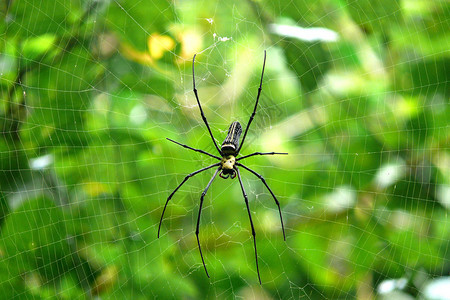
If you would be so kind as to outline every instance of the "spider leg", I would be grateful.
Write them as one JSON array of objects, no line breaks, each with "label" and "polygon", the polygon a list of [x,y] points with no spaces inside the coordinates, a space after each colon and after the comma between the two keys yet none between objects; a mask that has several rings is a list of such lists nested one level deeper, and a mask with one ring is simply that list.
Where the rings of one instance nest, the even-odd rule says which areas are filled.
[{"label": "spider leg", "polygon": [[168,197],[163,210],[160,220],[158,230],[158,239],[160,235],[160,231],[163,218],[166,208],[170,200],[180,187],[191,177],[192,177],[197,174],[204,171],[216,166],[220,165],[220,163],[215,163],[217,164],[214,164],[196,171],[191,173],[187,175],[184,179]]},{"label": "spider leg", "polygon": [[278,207],[281,224],[283,233],[284,241],[286,241],[284,226],[282,216],[279,202],[274,194],[266,182],[262,175],[259,174],[251,169],[240,163],[236,162],[236,165],[243,167],[243,168],[252,173],[260,179],[269,191],[274,199],[276,204]]},{"label": "spider leg", "polygon": [[282,155],[286,155],[289,153],[285,153],[269,152],[264,153],[262,152],[257,152],[247,155],[244,156],[236,159],[236,161],[238,161],[252,156],[259,155],[275,155],[279,154]]},{"label": "spider leg", "polygon": [[199,226],[201,213],[204,197],[213,181],[220,170],[221,168],[219,167],[214,174],[210,180],[204,191],[202,192],[200,200],[199,211],[197,221],[196,230],[195,232],[198,244],[200,254],[205,271],[208,278],[210,277],[207,270],[202,253],[198,233],[199,235]]},{"label": "spider leg", "polygon": [[193,63],[192,67],[193,75],[193,90],[199,107],[201,114],[201,116],[208,130],[214,144],[216,148],[220,155],[222,155],[222,153],[217,144],[215,140],[213,135],[206,118],[203,111],[199,100],[198,93],[196,88],[195,77],[195,71],[194,73],[195,65],[195,61],[196,53],[193,58]]},{"label": "spider leg", "polygon": [[166,138],[166,139],[183,147],[194,151],[199,152],[203,154],[207,155],[216,159],[220,160],[222,159],[218,157],[200,149],[193,148],[184,144],[182,144],[169,138]]},{"label": "spider leg", "polygon": [[251,214],[248,201],[248,198],[244,188],[243,183],[241,179],[240,173],[237,167],[235,165],[235,169],[237,173],[241,188],[244,198],[247,209],[248,214],[252,231],[252,233],[254,244],[255,255],[256,265],[258,276],[259,282],[261,286],[261,281],[259,269],[258,260],[257,250],[256,243],[255,235],[256,235],[254,227],[252,220]]},{"label": "spider leg", "polygon": [[261,77],[260,84],[258,90],[258,92],[254,109],[251,115],[249,120],[245,131],[243,136],[242,141],[236,153],[239,153],[244,143],[247,133],[252,121],[254,118],[258,104],[262,89],[263,76],[264,74],[266,58],[266,50],[264,50],[264,59]]}]

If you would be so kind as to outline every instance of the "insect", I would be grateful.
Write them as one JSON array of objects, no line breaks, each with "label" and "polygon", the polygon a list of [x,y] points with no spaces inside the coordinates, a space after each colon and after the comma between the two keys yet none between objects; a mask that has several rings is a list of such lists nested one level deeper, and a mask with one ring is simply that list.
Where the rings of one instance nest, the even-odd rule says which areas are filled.
[{"label": "insect", "polygon": [[198,235],[199,231],[200,217],[204,198],[209,188],[217,175],[225,179],[229,178],[233,179],[237,176],[240,184],[247,210],[251,227],[254,244],[256,266],[259,282],[261,285],[261,280],[259,271],[255,232],[248,201],[248,197],[245,191],[238,166],[241,167],[258,177],[266,187],[272,196],[278,208],[284,240],[286,240],[284,226],[279,201],[262,176],[253,170],[240,163],[241,160],[257,155],[264,155],[287,154],[289,153],[265,152],[257,152],[239,157],[238,156],[243,145],[250,126],[255,116],[259,100],[261,94],[266,58],[266,51],[264,51],[264,59],[261,77],[255,105],[243,135],[242,141],[239,146],[239,139],[242,132],[242,127],[239,122],[235,121],[230,126],[226,137],[220,149],[215,140],[207,120],[202,109],[199,99],[195,81],[195,61],[196,55],[194,55],[192,68],[193,76],[193,89],[202,118],[208,130],[215,147],[219,153],[220,157],[199,149],[196,149],[167,138],[170,141],[183,147],[212,157],[221,161],[191,173],[187,175],[184,179],[167,198],[160,220],[158,230],[158,237],[159,239],[162,221],[165,211],[170,200],[182,185],[190,178],[202,172],[215,167],[217,168],[201,195],[195,234],[197,239],[201,259],[207,276],[210,277],[205,264]]}]

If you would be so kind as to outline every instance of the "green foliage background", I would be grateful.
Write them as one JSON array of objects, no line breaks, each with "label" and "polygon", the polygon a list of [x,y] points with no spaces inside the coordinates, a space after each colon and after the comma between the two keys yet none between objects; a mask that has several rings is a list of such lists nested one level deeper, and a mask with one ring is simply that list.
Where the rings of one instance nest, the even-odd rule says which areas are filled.
[{"label": "green foliage background", "polygon": [[[102,299],[281,298],[374,298],[383,280],[405,278],[408,284],[395,295],[425,297],[424,288],[429,280],[449,274],[449,164],[449,87],[450,8],[447,1],[410,0],[394,1],[307,0],[284,1],[171,1],[9,0],[0,2],[0,295],[6,299],[88,299],[99,295]],[[160,239],[156,239],[157,225],[166,198],[186,174],[213,162],[210,158],[185,150],[165,140],[166,136],[191,146],[215,152],[197,109],[191,85],[192,54],[199,52],[196,65],[199,94],[216,139],[221,142],[231,121],[238,120],[245,125],[255,100],[264,48],[268,55],[261,102],[243,154],[255,151],[287,151],[289,157],[254,157],[245,162],[263,175],[279,197],[287,231],[287,241],[283,242],[276,207],[263,185],[249,173],[243,173],[256,227],[262,286],[257,281],[248,216],[237,181],[216,179],[207,195],[201,222],[200,236],[211,279],[206,278],[198,252],[194,231],[200,193],[212,175],[207,172],[190,180],[175,196],[168,208]],[[328,28],[340,34],[337,42],[309,42],[273,34],[272,23]],[[226,42],[218,37],[232,37]]]}]

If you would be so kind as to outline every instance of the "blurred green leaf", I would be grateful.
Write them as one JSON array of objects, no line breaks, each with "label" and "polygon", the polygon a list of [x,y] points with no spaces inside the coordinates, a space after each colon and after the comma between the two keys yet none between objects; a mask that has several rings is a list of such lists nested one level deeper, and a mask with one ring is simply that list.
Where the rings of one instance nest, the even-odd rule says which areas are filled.
[{"label": "blurred green leaf", "polygon": [[117,34],[125,41],[132,45],[137,49],[143,51],[147,49],[147,40],[150,34],[157,32],[159,33],[167,31],[167,25],[175,19],[174,13],[169,1],[140,2],[137,6],[134,0],[122,0],[120,1],[115,1],[109,6],[105,21],[111,30]]},{"label": "blurred green leaf", "polygon": [[[0,261],[0,265],[7,266],[9,276],[14,279],[16,286],[10,286],[10,288],[20,290],[23,283],[19,279],[21,274],[31,274],[36,271],[43,285],[58,279],[65,274],[73,271],[73,265],[70,257],[70,250],[66,238],[67,235],[65,223],[65,218],[59,207],[55,206],[53,202],[45,198],[40,198],[27,201],[11,213],[2,226],[2,233],[0,241],[0,247],[3,254]],[[8,283],[2,280],[3,290]]]},{"label": "blurred green leaf", "polygon": [[[86,48],[82,47],[78,47],[63,55],[61,61],[54,66],[39,66],[38,71],[39,76],[30,78],[28,83],[27,103],[34,108],[34,112],[28,121],[24,130],[28,133],[27,138],[40,147],[62,145],[85,145],[88,141],[89,137],[84,129],[87,110],[91,101],[91,93],[94,88],[93,83],[101,71],[101,65],[93,60]],[[45,90],[39,89],[42,85],[46,86]],[[72,152],[76,147],[69,147]],[[40,124],[36,128],[33,124]]]},{"label": "blurred green leaf", "polygon": [[59,35],[67,33],[69,31],[75,20],[70,17],[78,14],[82,6],[82,0],[62,0],[57,2],[51,1],[29,0],[31,1],[5,1],[10,2],[10,6],[6,13],[7,23],[6,31],[8,35],[13,37],[19,35],[26,37],[33,37],[49,33],[59,34]]},{"label": "blurred green leaf", "polygon": [[37,37],[31,37],[25,40],[22,46],[22,54],[25,64],[29,63],[29,62],[34,60],[39,59],[47,52],[51,50],[54,45],[56,41],[56,36],[49,34],[45,34]]},{"label": "blurred green leaf", "polygon": [[392,27],[401,26],[402,24],[402,11],[400,7],[400,0],[382,0],[374,2],[369,0],[364,0],[356,1],[346,0],[346,6],[353,20],[366,31],[370,33],[380,33],[387,34]]}]

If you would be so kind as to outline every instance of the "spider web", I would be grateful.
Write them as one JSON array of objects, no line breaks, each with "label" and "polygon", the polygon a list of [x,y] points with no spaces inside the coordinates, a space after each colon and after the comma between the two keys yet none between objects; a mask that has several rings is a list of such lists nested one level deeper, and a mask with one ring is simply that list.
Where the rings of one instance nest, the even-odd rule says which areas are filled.
[{"label": "spider web", "polygon": [[[0,291],[7,299],[62,298],[232,298],[255,299],[404,298],[449,299],[449,230],[448,211],[450,207],[448,127],[449,5],[447,1],[280,1],[68,1],[12,1],[1,2],[0,68],[1,120],[0,157]],[[200,114],[192,89],[192,56],[197,53],[195,68],[199,98],[218,145],[225,139],[229,125],[237,119],[244,127],[253,109],[259,84],[264,50],[268,53],[260,103],[241,154],[259,151],[289,152],[288,156],[255,156],[241,162],[264,176],[280,202],[286,230],[286,243],[283,239],[277,207],[259,178],[240,168],[255,227],[262,286],[258,282],[250,224],[238,180],[215,179],[203,203],[199,237],[210,279],[205,276],[195,236],[200,196],[214,172],[213,168],[188,180],[173,197],[164,215],[160,239],[156,238],[159,219],[166,199],[187,174],[217,161],[169,142],[166,138],[217,154]]]}]

